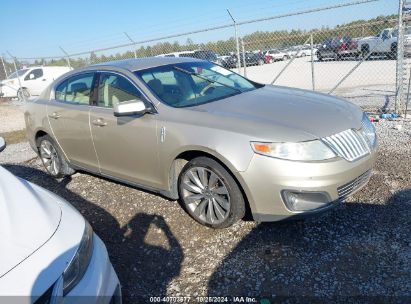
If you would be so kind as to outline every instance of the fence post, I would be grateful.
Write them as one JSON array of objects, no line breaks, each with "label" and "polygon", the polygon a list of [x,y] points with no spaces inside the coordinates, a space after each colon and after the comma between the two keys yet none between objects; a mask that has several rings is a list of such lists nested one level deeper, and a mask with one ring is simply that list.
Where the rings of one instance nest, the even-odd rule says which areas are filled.
[{"label": "fence post", "polygon": [[234,28],[235,32],[236,48],[237,56],[237,65],[238,73],[240,73],[241,64],[240,59],[240,49],[239,44],[238,31],[237,24],[235,20],[229,10],[227,8],[227,11],[233,21]]},{"label": "fence post", "polygon": [[403,14],[404,0],[399,0],[398,23],[398,30],[397,47],[396,70],[396,85],[395,108],[395,112],[400,113],[402,109],[402,105],[404,94],[403,87],[404,89],[404,35]]},{"label": "fence post", "polygon": [[244,42],[242,38],[241,39],[242,53],[243,69],[243,76],[245,77],[247,76],[246,69],[245,53]]},{"label": "fence post", "polygon": [[8,52],[7,52],[11,58],[12,58],[15,70],[19,85],[19,90],[17,92],[17,96],[19,99],[19,91],[20,91],[23,101],[26,101],[26,97],[23,91],[22,85],[21,84],[20,75],[18,73],[17,66],[16,62],[15,57],[14,57]]},{"label": "fence post", "polygon": [[66,60],[69,68],[71,68],[70,59],[70,57],[68,53],[60,46],[59,47],[66,56]]},{"label": "fence post", "polygon": [[136,47],[137,47],[135,42],[125,31],[124,33],[129,40],[134,44],[134,50],[133,48],[134,52],[134,57],[136,60],[137,56]]},{"label": "fence post", "polygon": [[312,86],[312,90],[315,91],[315,84],[314,67],[314,59],[313,42],[313,35],[311,32],[310,39],[311,57],[311,70]]},{"label": "fence post", "polygon": [[2,62],[2,63],[6,78],[8,77],[8,75],[6,67],[4,61],[3,56],[0,57]]}]

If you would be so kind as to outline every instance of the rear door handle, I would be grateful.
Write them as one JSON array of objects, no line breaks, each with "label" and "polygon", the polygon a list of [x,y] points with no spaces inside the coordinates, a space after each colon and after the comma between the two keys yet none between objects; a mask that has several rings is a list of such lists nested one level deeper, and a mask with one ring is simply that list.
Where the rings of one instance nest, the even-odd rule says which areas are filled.
[{"label": "rear door handle", "polygon": [[94,125],[102,127],[107,125],[107,122],[104,121],[104,119],[100,118],[97,119],[92,121],[92,122]]},{"label": "rear door handle", "polygon": [[49,117],[53,119],[57,119],[61,117],[61,115],[56,112],[51,113],[53,114],[48,115]]}]

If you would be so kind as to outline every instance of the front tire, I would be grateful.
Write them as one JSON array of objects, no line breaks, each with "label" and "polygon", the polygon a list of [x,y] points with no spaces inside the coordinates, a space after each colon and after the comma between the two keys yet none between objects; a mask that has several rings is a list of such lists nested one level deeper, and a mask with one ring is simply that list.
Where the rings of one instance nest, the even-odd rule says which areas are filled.
[{"label": "front tire", "polygon": [[52,138],[48,135],[45,135],[37,139],[38,153],[43,164],[47,172],[52,176],[56,178],[61,178],[66,176],[71,175],[75,172],[69,165],[66,160],[62,152]]},{"label": "front tire", "polygon": [[245,202],[241,191],[235,180],[225,168],[215,160],[205,157],[199,157],[192,160],[185,165],[179,177],[178,186],[180,199],[183,206],[193,219],[206,226],[214,228],[225,228],[230,226],[245,216]]}]

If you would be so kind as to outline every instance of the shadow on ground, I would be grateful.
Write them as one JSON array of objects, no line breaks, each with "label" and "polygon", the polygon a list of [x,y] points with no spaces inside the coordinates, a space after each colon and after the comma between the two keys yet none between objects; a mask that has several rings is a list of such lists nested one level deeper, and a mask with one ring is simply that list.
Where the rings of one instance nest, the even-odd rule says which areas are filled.
[{"label": "shadow on ground", "polygon": [[[44,172],[35,168],[16,165],[3,165],[3,167],[20,177],[32,182],[64,198],[77,208],[91,224],[94,230],[104,242],[108,250],[111,261],[119,277],[123,290],[123,297],[124,303],[148,302],[147,298],[141,299],[141,295],[163,296],[167,295],[167,286],[174,277],[179,275],[183,258],[182,248],[171,232],[169,227],[162,216],[142,213],[135,214],[133,218],[125,225],[121,226],[115,218],[102,208],[88,201],[81,196],[67,189],[66,185],[72,180],[68,177],[61,180],[56,180]],[[150,244],[146,241],[150,228],[156,232],[150,234]],[[134,290],[135,294],[130,294],[128,290]],[[166,242],[162,242],[165,237]],[[134,288],[129,288],[130,284]]]},{"label": "shadow on ground", "polygon": [[307,297],[343,297],[369,303],[391,303],[392,297],[398,297],[399,302],[411,300],[411,236],[409,232],[411,227],[411,188],[396,193],[384,204],[357,202],[345,204],[340,208],[321,218],[307,221],[276,223],[263,223],[257,226],[226,256],[210,279],[208,288],[209,296],[232,295],[264,296],[268,298],[279,297],[283,300],[287,298],[305,303],[310,302]]}]

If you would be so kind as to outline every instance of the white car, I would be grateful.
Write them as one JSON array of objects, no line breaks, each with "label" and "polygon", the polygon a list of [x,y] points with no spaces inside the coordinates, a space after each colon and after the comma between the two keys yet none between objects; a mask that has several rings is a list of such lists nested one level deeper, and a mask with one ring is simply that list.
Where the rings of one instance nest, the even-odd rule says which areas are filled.
[{"label": "white car", "polygon": [[[0,166],[0,296],[1,302],[8,298],[14,303],[57,303],[61,304],[74,303],[121,303],[121,290],[118,278],[110,262],[105,245],[93,231],[91,227],[78,211],[63,199],[52,193],[23,179],[18,178]],[[5,145],[4,139],[0,137],[0,151],[4,149]]]},{"label": "white car", "polygon": [[[368,55],[370,52],[374,55],[384,55],[392,59],[396,58],[397,54],[398,33],[398,29],[392,28],[385,28],[380,33],[375,36],[365,37],[358,40],[358,49],[362,54],[364,56]],[[406,55],[410,54],[411,36],[411,27],[405,27],[404,37],[405,53]]]},{"label": "white car", "polygon": [[45,67],[41,66],[25,68],[13,73],[6,79],[0,82],[0,97],[8,97],[12,98],[17,97],[21,100],[23,100],[23,94],[26,99],[33,95],[34,96],[40,95],[45,88],[56,79],[65,73],[71,71],[73,68],[57,66],[49,66]]},{"label": "white car", "polygon": [[265,63],[271,63],[276,61],[280,61],[289,59],[289,54],[282,51],[276,50],[270,50],[266,52],[264,56],[265,58]]}]

